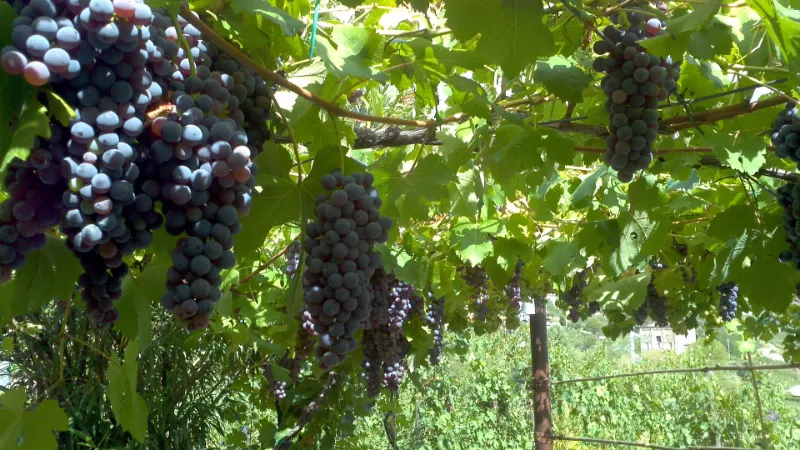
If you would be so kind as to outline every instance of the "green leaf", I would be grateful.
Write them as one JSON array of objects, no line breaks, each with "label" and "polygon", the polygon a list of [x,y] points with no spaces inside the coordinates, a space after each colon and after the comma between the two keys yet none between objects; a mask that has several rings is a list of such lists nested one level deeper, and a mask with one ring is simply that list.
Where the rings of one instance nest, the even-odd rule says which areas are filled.
[{"label": "green leaf", "polygon": [[[611,253],[610,260],[614,272],[618,274],[624,272],[647,256],[649,256],[645,250],[659,250],[667,239],[668,228],[659,225],[667,220],[660,214],[644,210],[625,212],[621,217],[622,230],[619,238],[620,245]],[[655,243],[645,248],[645,244],[654,239]]]},{"label": "green leaf", "polygon": [[542,0],[448,0],[445,15],[449,26],[458,40],[466,42],[478,36],[476,51],[487,60],[499,64],[507,76],[514,77],[525,67],[536,62],[538,58],[549,56],[555,53],[555,46],[552,34],[543,22],[544,14]]},{"label": "green leaf", "polygon": [[383,208],[392,211],[392,205],[396,208],[403,207],[407,208],[410,218],[427,219],[428,205],[427,201],[431,202],[439,202],[449,197],[448,184],[456,181],[456,176],[453,171],[449,169],[442,156],[437,154],[429,154],[419,160],[416,166],[405,175],[395,171],[375,170],[376,186],[385,200]]},{"label": "green leaf", "polygon": [[488,256],[492,253],[492,244],[488,236],[498,234],[504,229],[502,222],[495,220],[490,220],[478,223],[473,223],[465,218],[460,218],[456,222],[451,231],[451,240],[456,246],[456,252],[462,260],[473,265],[478,265]]},{"label": "green leaf", "polygon": [[124,353],[124,363],[120,364],[117,354],[112,354],[107,370],[108,384],[108,394],[112,411],[117,422],[139,442],[144,442],[147,433],[148,417],[148,410],[147,405],[143,398],[138,394],[136,389],[138,377],[138,344],[135,340],[129,342]]},{"label": "green leaf", "polygon": [[586,198],[593,196],[597,190],[598,186],[598,182],[608,171],[608,166],[603,165],[590,175],[584,179],[578,187],[572,194],[570,198],[570,203],[573,205]]},{"label": "green leaf", "polygon": [[55,119],[56,119],[65,127],[69,125],[71,119],[75,118],[76,116],[75,110],[59,95],[52,91],[47,91],[47,98],[49,109]]},{"label": "green leaf", "polygon": [[747,4],[762,18],[772,40],[779,47],[783,60],[796,74],[800,67],[800,15],[796,12],[791,10],[775,0],[747,0]]},{"label": "green leaf", "polygon": [[604,309],[635,309],[639,307],[643,304],[651,277],[651,273],[642,273],[633,276],[624,278],[604,285],[596,289],[589,293],[588,298],[589,302],[596,301],[600,302]]},{"label": "green leaf", "polygon": [[748,267],[744,270],[739,281],[740,295],[744,296],[750,300],[758,313],[762,308],[775,313],[784,313],[795,298],[798,279],[797,271],[789,264],[780,263],[776,257],[762,254]]},{"label": "green leaf", "polygon": [[566,269],[575,261],[579,261],[583,260],[578,247],[573,242],[567,242],[551,241],[548,246],[548,254],[543,263],[544,268],[553,275],[558,276],[564,275],[567,271]]},{"label": "green leaf", "polygon": [[753,211],[749,206],[743,205],[736,205],[727,208],[713,217],[709,224],[707,231],[708,236],[714,238],[724,241],[741,236],[745,230],[758,230],[758,224]]},{"label": "green leaf", "polygon": [[58,449],[58,444],[52,431],[66,431],[68,427],[68,418],[55,400],[46,400],[29,409],[25,408],[26,397],[24,389],[13,389],[0,394],[0,448],[7,450],[19,449],[24,450],[43,450]]},{"label": "green leaf", "polygon": [[643,40],[638,43],[652,53],[663,58],[670,56],[674,58],[678,58],[684,54],[691,39],[691,33],[686,32],[675,35],[669,33],[665,33],[658,36]]},{"label": "green leaf", "polygon": [[722,133],[715,133],[705,138],[705,142],[714,146],[714,152],[720,159],[722,164],[729,165],[732,169],[741,171],[753,176],[757,171],[763,167],[766,162],[766,149],[764,146],[763,139],[754,134],[750,135],[740,136],[734,139],[727,135]]},{"label": "green leaf", "polygon": [[667,32],[676,35],[683,33],[690,33],[702,28],[704,24],[711,20],[721,6],[721,1],[717,0],[711,0],[693,5],[693,11],[686,15],[673,19],[667,20]]},{"label": "green leaf", "polygon": [[21,112],[16,122],[7,151],[3,156],[0,166],[0,171],[5,171],[11,161],[15,158],[26,159],[30,153],[35,139],[38,136],[50,138],[50,121],[47,114],[47,110],[37,99],[34,94],[24,99],[22,106]]},{"label": "green leaf", "polygon": [[317,36],[317,49],[320,57],[325,61],[329,71],[339,78],[350,76],[368,78],[384,83],[389,78],[387,74],[370,67],[370,61],[382,58],[384,39],[377,33],[375,29],[350,26],[338,26],[333,30],[330,40],[322,36]]},{"label": "green leaf", "polygon": [[456,104],[461,107],[462,111],[472,116],[491,120],[491,113],[490,102],[484,89],[479,83],[464,77],[457,75],[452,75],[446,79],[454,93],[451,98]]},{"label": "green leaf", "polygon": [[164,293],[164,287],[166,280],[166,272],[173,265],[168,254],[160,254],[155,256],[140,274],[136,278],[129,276],[124,280],[122,289],[123,295],[116,306],[124,320],[119,321],[115,326],[126,336],[131,340],[137,340],[144,352],[150,342],[151,334],[152,304],[154,300],[160,308],[160,299]]},{"label": "green leaf", "polygon": [[692,34],[692,37],[688,45],[688,51],[695,57],[699,59],[711,59],[718,55],[729,55],[733,47],[733,33],[729,27],[720,21],[716,21],[708,27],[700,30]]},{"label": "green leaf", "polygon": [[14,279],[7,284],[0,286],[0,324],[5,323],[12,318],[37,309],[50,302],[55,297],[66,300],[71,298],[78,277],[82,270],[63,240],[48,236],[45,248],[27,255],[25,266],[16,272]]},{"label": "green leaf", "polygon": [[305,29],[305,24],[284,10],[274,6],[266,0],[232,0],[230,6],[236,14],[244,13],[249,14],[256,13],[279,26],[287,36],[294,36],[299,34]]},{"label": "green leaf", "polygon": [[593,76],[583,71],[572,58],[566,58],[559,56],[555,56],[543,61],[537,62],[534,74],[534,79],[544,84],[548,91],[552,93],[562,100],[575,104],[584,102],[582,93],[584,89],[588,88],[593,79]]}]

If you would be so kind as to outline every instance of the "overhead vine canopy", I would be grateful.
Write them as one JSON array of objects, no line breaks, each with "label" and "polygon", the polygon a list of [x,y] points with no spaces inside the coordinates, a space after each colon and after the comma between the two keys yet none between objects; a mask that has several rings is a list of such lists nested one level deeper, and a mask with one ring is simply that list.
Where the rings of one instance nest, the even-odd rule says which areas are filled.
[{"label": "overhead vine canopy", "polygon": [[[269,368],[271,383],[295,381],[310,350],[303,333],[321,334],[311,377],[321,369],[353,374],[372,368],[360,358],[344,358],[362,334],[369,345],[387,338],[395,345],[392,361],[373,347],[363,355],[385,369],[384,387],[395,390],[404,372],[431,356],[439,362],[443,329],[492,331],[515,322],[520,299],[563,293],[558,303],[576,320],[601,311],[610,320],[603,332],[615,339],[649,318],[682,332],[704,323],[711,329],[735,318],[753,336],[767,338],[785,331],[784,351],[791,358],[800,358],[800,312],[796,299],[800,281],[799,204],[800,122],[797,99],[800,68],[800,1],[784,0],[641,2],[506,0],[330,2],[248,0],[175,2],[164,1],[31,1],[0,3],[0,36],[4,71],[0,73],[0,152],[7,201],[0,222],[0,324],[48,305],[53,298],[76,300],[98,326],[112,326],[145,351],[162,305],[191,330],[223,336],[259,362],[295,355],[293,369]],[[371,316],[382,288],[390,308],[404,311],[397,330]],[[421,309],[422,297],[428,298],[430,320],[411,320]],[[336,255],[350,231],[356,236]],[[50,192],[33,201],[28,192]],[[287,252],[293,267],[284,271]]]}]

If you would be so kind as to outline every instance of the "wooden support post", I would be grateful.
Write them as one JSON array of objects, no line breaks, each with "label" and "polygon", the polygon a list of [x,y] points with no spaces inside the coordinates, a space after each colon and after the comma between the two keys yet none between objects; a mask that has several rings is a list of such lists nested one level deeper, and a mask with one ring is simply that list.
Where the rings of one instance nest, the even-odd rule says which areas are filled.
[{"label": "wooden support post", "polygon": [[553,439],[550,391],[550,384],[547,339],[546,299],[534,298],[535,314],[529,315],[530,325],[530,331],[534,401],[535,446],[535,450],[553,450]]}]

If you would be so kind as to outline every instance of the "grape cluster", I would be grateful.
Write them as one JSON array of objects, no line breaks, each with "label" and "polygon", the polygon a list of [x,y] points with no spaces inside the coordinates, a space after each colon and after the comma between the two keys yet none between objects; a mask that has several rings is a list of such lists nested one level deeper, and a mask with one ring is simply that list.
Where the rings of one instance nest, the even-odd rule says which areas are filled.
[{"label": "grape cluster", "polygon": [[461,268],[462,273],[461,277],[472,290],[471,296],[473,300],[471,306],[474,318],[478,322],[485,322],[487,318],[489,310],[489,278],[484,267],[467,265]]},{"label": "grape cluster", "polygon": [[680,73],[679,64],[668,58],[664,59],[648,53],[638,42],[643,38],[661,33],[662,23],[657,17],[648,19],[641,12],[628,13],[629,29],[623,30],[611,25],[602,30],[607,39],[595,43],[593,49],[600,56],[594,61],[593,70],[606,74],[600,85],[608,97],[605,108],[609,115],[609,135],[606,139],[607,150],[604,155],[605,163],[617,171],[621,182],[631,182],[636,171],[646,169],[653,160],[653,144],[658,134],[659,124],[658,104],[675,91]]},{"label": "grape cluster", "polygon": [[368,288],[370,292],[371,298],[370,316],[367,328],[377,327],[389,324],[389,303],[390,293],[396,283],[396,277],[392,274],[387,274],[382,265],[375,269]]},{"label": "grape cluster", "polygon": [[516,329],[519,325],[519,313],[521,305],[521,291],[520,282],[522,278],[522,268],[526,265],[522,260],[518,260],[515,266],[514,274],[507,284],[504,289],[508,302],[506,314],[506,325],[508,329]]},{"label": "grape cluster", "polygon": [[[119,317],[112,304],[120,295],[121,279],[129,272],[122,257],[151,244],[153,231],[165,224],[170,235],[187,235],[178,241],[162,304],[193,329],[206,327],[214,304],[220,297],[221,271],[235,266],[233,235],[241,230],[239,219],[250,211],[257,167],[252,161],[268,136],[269,89],[266,82],[205,43],[199,31],[180,16],[176,26],[164,11],[147,7],[139,0],[14,1],[21,16],[14,22],[15,45],[3,49],[3,69],[18,75],[21,59],[27,60],[21,73],[33,86],[49,85],[74,108],[74,116],[66,131],[53,124],[49,140],[37,140],[27,161],[15,160],[5,182],[16,192],[7,207],[9,213],[0,215],[0,253],[0,282],[9,279],[11,270],[22,266],[24,253],[43,244],[45,230],[57,224],[85,271],[80,280],[89,315],[100,325],[108,325]],[[33,177],[49,187],[33,204],[27,199],[28,191],[40,189]],[[11,231],[24,228],[23,241]],[[177,45],[181,32],[188,48]]]},{"label": "grape cluster", "polygon": [[667,298],[659,294],[653,282],[651,282],[648,286],[645,302],[645,305],[649,316],[655,323],[659,327],[665,327],[669,326],[669,321],[667,315]]},{"label": "grape cluster", "polygon": [[276,400],[281,400],[285,399],[286,395],[287,386],[287,382],[283,381],[278,381],[274,376],[270,362],[266,361],[264,364],[263,374],[269,386],[272,393]]},{"label": "grape cluster", "polygon": [[784,228],[786,233],[786,241],[789,245],[789,249],[782,251],[779,256],[780,262],[791,262],[800,271],[800,244],[800,224],[797,219],[800,218],[800,185],[793,183],[787,183],[779,188],[777,192],[780,205],[783,209]]},{"label": "grape cluster", "polygon": [[387,241],[392,222],[390,218],[380,216],[379,209],[382,203],[377,191],[373,186],[374,178],[370,173],[354,173],[346,177],[337,171],[322,177],[321,184],[327,192],[318,196],[316,200],[316,221],[308,223],[306,227],[307,238],[304,243],[304,249],[307,253],[306,265],[303,277],[306,311],[311,315],[319,340],[316,355],[323,370],[329,370],[345,359],[347,353],[354,350],[358,346],[353,334],[360,328],[366,327],[369,321],[371,301],[369,286],[373,273],[381,264],[380,255],[373,250],[375,243]]},{"label": "grape cluster", "polygon": [[432,331],[434,344],[429,351],[429,362],[433,365],[440,365],[443,349],[444,320],[445,316],[445,295],[437,299],[431,291],[429,294],[430,302],[426,315],[426,322]]},{"label": "grape cluster", "polygon": [[783,110],[779,114],[774,123],[771,135],[772,142],[776,147],[776,155],[781,158],[789,158],[800,166],[800,111],[797,106],[792,102],[788,102]]},{"label": "grape cluster", "polygon": [[389,292],[388,324],[393,331],[399,334],[401,332],[405,322],[415,315],[416,311],[424,311],[424,304],[422,298],[417,295],[413,286],[397,279],[393,284]]},{"label": "grape cluster", "polygon": [[723,321],[728,322],[734,319],[736,315],[738,295],[739,290],[738,286],[735,282],[731,281],[718,286],[716,289],[720,294],[719,313],[720,317]]},{"label": "grape cluster", "polygon": [[97,51],[103,51],[102,59],[112,65],[122,62],[124,53],[135,51],[139,46],[138,37],[140,27],[149,25],[152,18],[151,10],[147,5],[133,0],[55,1],[51,0],[13,1],[21,15],[13,21],[11,33],[12,44],[2,49],[2,67],[9,74],[22,75],[29,84],[39,87],[56,81],[76,79],[96,62]]},{"label": "grape cluster", "polygon": [[290,278],[293,279],[296,273],[300,263],[301,254],[302,250],[302,245],[299,240],[294,240],[290,246],[288,251],[286,264],[285,271]]},{"label": "grape cluster", "polygon": [[571,288],[561,294],[561,301],[569,308],[568,317],[571,322],[576,323],[581,319],[581,308],[583,304],[583,290],[587,285],[584,271],[578,272]]},{"label": "grape cluster", "polygon": [[58,224],[63,207],[60,197],[66,186],[58,171],[58,161],[63,159],[66,150],[61,142],[65,133],[63,127],[54,123],[51,127],[51,137],[47,139],[34,138],[34,148],[28,160],[14,159],[10,164],[3,180],[3,187],[9,196],[0,206],[0,283],[6,282],[11,278],[13,270],[22,268],[28,254],[43,247],[46,242],[45,231]]}]

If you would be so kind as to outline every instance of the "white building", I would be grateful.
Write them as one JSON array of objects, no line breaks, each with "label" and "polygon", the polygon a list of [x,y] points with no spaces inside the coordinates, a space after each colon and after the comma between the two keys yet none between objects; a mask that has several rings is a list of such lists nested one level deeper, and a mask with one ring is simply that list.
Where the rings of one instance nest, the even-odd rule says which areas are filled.
[{"label": "white building", "polygon": [[689,345],[695,343],[697,339],[695,330],[689,330],[687,335],[677,335],[668,327],[645,326],[640,328],[638,335],[641,345],[641,352],[654,350],[659,351],[674,351],[677,353],[683,353]]}]

